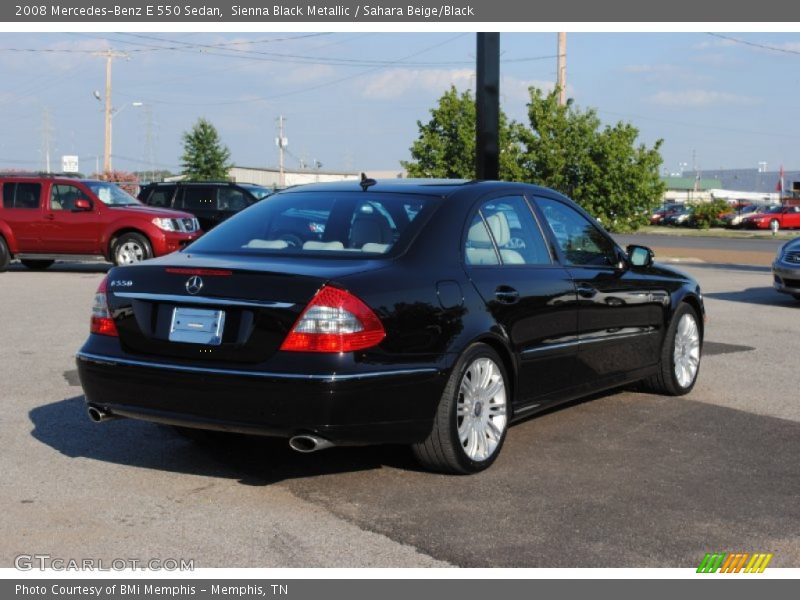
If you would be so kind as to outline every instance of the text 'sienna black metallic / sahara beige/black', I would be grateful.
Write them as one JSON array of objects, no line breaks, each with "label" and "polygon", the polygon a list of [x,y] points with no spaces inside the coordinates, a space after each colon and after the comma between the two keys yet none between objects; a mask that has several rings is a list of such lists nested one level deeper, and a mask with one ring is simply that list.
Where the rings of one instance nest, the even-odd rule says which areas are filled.
[{"label": "text 'sienna black metallic / sahara beige/black'", "polygon": [[287,437],[295,450],[308,452],[331,446],[389,443],[409,444],[423,465],[438,472],[467,473],[485,469],[498,457],[510,424],[557,403],[640,380],[656,392],[683,395],[693,388],[699,369],[704,319],[703,297],[694,279],[653,262],[652,252],[641,246],[622,251],[588,214],[554,190],[514,183],[417,180],[362,181],[299,187],[274,195],[231,218],[181,252],[133,266],[112,268],[96,295],[89,338],[76,358],[91,417],[98,422],[113,417],[131,417],[186,427]]}]

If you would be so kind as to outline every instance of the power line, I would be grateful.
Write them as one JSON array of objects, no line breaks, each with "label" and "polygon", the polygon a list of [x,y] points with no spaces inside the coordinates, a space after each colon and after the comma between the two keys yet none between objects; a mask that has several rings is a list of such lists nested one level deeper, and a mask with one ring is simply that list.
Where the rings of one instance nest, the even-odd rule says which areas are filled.
[{"label": "power line", "polygon": [[303,88],[293,90],[269,96],[254,97],[246,99],[205,103],[189,103],[150,99],[146,99],[146,103],[187,106],[222,106],[242,104],[276,99],[316,90],[360,77],[396,64],[402,64],[408,59],[430,51],[469,34],[461,33],[447,39],[400,58],[390,61],[385,65],[371,67],[360,72]]},{"label": "power line", "polygon": [[707,35],[744,45],[777,52],[796,55],[800,55],[800,51],[787,48],[784,48],[761,43],[753,42],[717,33],[707,32]]}]

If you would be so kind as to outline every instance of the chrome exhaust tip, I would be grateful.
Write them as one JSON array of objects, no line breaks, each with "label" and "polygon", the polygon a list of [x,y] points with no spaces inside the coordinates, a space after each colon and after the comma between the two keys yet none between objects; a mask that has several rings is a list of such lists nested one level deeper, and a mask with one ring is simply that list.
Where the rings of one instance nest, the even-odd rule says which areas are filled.
[{"label": "chrome exhaust tip", "polygon": [[116,418],[113,414],[107,411],[102,409],[95,406],[89,406],[87,409],[87,413],[91,421],[95,423],[99,423]]},{"label": "chrome exhaust tip", "polygon": [[289,439],[289,446],[294,450],[301,453],[309,453],[321,450],[335,446],[333,442],[315,435],[309,434],[303,434],[294,436]]}]

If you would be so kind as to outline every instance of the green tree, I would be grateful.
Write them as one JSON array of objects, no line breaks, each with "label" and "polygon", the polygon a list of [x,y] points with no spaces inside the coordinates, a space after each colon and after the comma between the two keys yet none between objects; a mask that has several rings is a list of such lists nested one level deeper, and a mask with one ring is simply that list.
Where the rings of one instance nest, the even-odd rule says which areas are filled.
[{"label": "green tree", "polygon": [[[471,179],[475,177],[476,128],[476,110],[475,99],[470,91],[459,93],[453,85],[438,101],[438,105],[430,111],[431,119],[426,123],[416,121],[420,134],[418,139],[414,141],[410,150],[413,160],[400,162],[411,177],[442,178],[458,178]],[[507,180],[515,180],[521,174],[519,166],[521,149],[517,140],[516,124],[508,121],[506,116],[501,110],[500,117],[500,178]]]},{"label": "green tree", "polygon": [[183,134],[184,153],[181,157],[183,172],[187,179],[200,181],[228,179],[230,152],[228,148],[222,144],[216,129],[208,120],[200,117],[191,130]]},{"label": "green tree", "polygon": [[523,179],[555,189],[574,199],[612,231],[629,231],[647,223],[650,211],[662,198],[665,188],[659,176],[659,170],[662,160],[659,150],[663,140],[657,140],[652,148],[636,143],[639,130],[630,124],[621,122],[603,127],[595,111],[591,109],[583,111],[573,106],[559,106],[556,91],[547,94],[531,87],[528,108],[529,127],[521,127],[518,132],[523,146],[522,163]]}]

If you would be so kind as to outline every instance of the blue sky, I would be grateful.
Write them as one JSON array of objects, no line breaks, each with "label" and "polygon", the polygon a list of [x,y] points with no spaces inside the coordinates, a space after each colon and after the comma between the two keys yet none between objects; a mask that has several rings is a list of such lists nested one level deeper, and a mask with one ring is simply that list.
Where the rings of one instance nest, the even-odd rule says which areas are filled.
[{"label": "blue sky", "polygon": [[[91,52],[111,48],[130,53],[127,59],[114,61],[114,167],[126,170],[148,169],[147,122],[150,117],[151,146],[157,166],[178,171],[182,135],[199,116],[214,122],[237,165],[276,166],[276,117],[284,114],[289,145],[288,167],[320,160],[324,169],[355,170],[398,169],[417,133],[416,120],[425,120],[436,100],[451,83],[462,89],[474,86],[475,35],[470,33],[139,33],[3,34],[0,44],[0,168],[42,168],[44,113],[49,112],[53,165],[62,154],[79,154],[83,172],[94,171],[95,157],[103,152],[103,113],[92,91],[104,93],[105,61]],[[709,169],[755,167],[764,160],[769,170],[800,168],[797,98],[800,81],[800,33],[753,33],[713,35],[701,33],[569,33],[567,54],[568,94],[581,107],[595,107],[605,122],[624,120],[637,125],[646,144],[663,137],[664,171],[675,172],[684,164]],[[502,33],[502,107],[512,118],[524,121],[527,86],[552,87],[555,76],[556,33]]]}]

